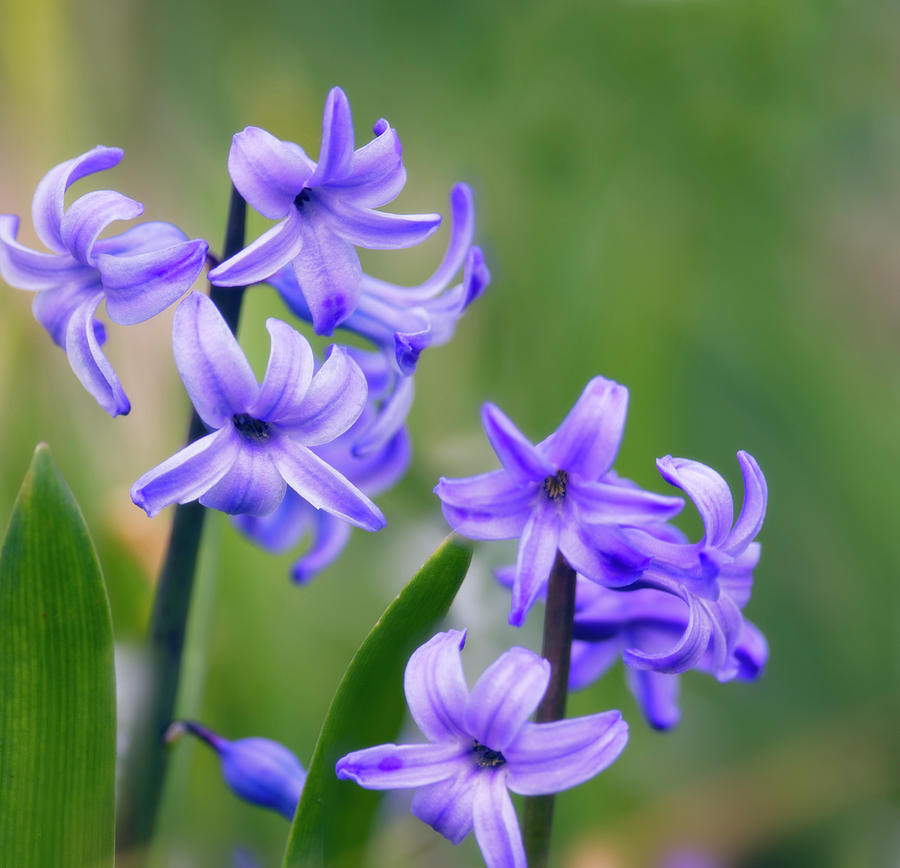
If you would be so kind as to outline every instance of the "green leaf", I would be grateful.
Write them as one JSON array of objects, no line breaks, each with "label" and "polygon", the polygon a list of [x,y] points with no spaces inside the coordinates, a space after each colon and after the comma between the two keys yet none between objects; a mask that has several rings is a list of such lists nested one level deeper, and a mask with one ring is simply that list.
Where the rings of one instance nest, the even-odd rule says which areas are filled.
[{"label": "green leaf", "polygon": [[55,465],[46,444],[38,445],[14,508],[0,556],[0,863],[21,868],[53,866],[109,866],[113,865],[116,730],[113,646],[109,606],[96,554],[77,503]]},{"label": "green leaf", "polygon": [[360,864],[380,793],[362,789],[353,782],[338,780],[334,771],[337,760],[347,752],[395,740],[404,719],[406,705],[403,694],[403,673],[410,654],[432,634],[436,625],[446,614],[466,574],[471,558],[471,548],[454,535],[448,537],[385,611],[355,655],[343,677],[323,724],[291,831],[284,862],[285,868],[316,866],[335,868]]}]

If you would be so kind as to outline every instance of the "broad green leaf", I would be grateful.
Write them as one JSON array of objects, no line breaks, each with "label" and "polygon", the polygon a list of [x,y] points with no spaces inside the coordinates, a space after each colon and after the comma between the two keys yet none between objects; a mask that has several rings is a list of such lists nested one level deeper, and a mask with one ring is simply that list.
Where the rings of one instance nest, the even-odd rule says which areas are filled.
[{"label": "broad green leaf", "polygon": [[37,447],[14,508],[0,556],[0,864],[23,868],[59,866],[94,868],[113,865],[116,728],[112,630],[109,606],[96,554],[78,506],[54,463],[46,444]]},{"label": "broad green leaf", "polygon": [[472,549],[453,534],[446,539],[382,615],[353,658],[340,683],[320,733],[291,832],[284,861],[285,868],[316,866],[340,867],[360,864],[380,793],[362,789],[353,782],[337,780],[334,769],[338,758],[351,751],[395,740],[404,719],[406,707],[402,689],[404,668],[411,653],[431,635],[439,620],[446,615],[468,569]]}]

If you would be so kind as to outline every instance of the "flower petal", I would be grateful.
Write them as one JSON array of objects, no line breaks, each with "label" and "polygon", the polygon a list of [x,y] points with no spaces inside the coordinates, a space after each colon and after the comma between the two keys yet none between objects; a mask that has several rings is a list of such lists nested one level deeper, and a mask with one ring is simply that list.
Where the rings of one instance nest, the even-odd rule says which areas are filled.
[{"label": "flower petal", "polygon": [[160,250],[188,241],[186,234],[170,223],[158,221],[147,221],[131,227],[116,235],[96,241],[93,249],[95,255],[103,254],[132,256],[137,254]]},{"label": "flower petal", "polygon": [[473,809],[474,831],[486,868],[527,868],[526,856],[516,813],[506,786],[506,776],[500,772],[479,775],[475,780]]},{"label": "flower petal", "polygon": [[307,531],[314,527],[315,520],[320,513],[292,490],[288,489],[280,505],[272,512],[267,515],[235,515],[232,521],[239,530],[269,552],[280,553],[296,545]]},{"label": "flower petal", "polygon": [[465,708],[464,721],[465,730],[489,749],[502,752],[516,737],[522,726],[538,706],[548,686],[551,668],[550,663],[533,652],[520,647],[515,646],[505,652],[484,671],[472,690]]},{"label": "flower petal", "polygon": [[434,491],[442,502],[442,511],[450,527],[462,535],[475,539],[510,539],[520,535],[532,512],[532,505],[536,492],[536,485],[524,486],[519,484],[503,469],[468,478],[452,479],[441,478]]},{"label": "flower petal", "polygon": [[618,710],[542,724],[525,723],[514,742],[504,750],[508,771],[508,786],[512,791],[526,796],[556,793],[585,782],[610,765],[623,750],[628,738],[628,727]]},{"label": "flower petal", "polygon": [[506,470],[513,478],[522,483],[543,481],[547,477],[555,474],[556,468],[546,460],[501,410],[491,403],[486,403],[482,409],[482,421],[484,429],[493,449]]},{"label": "flower petal", "polygon": [[354,442],[353,449],[354,454],[361,457],[368,455],[381,448],[394,436],[399,433],[406,421],[414,398],[414,386],[413,377],[399,378],[393,391],[382,404],[375,419]]},{"label": "flower petal", "polygon": [[132,219],[142,214],[144,209],[142,204],[119,193],[107,190],[101,190],[88,193],[76,200],[65,213],[60,224],[60,237],[67,250],[79,261],[86,265],[94,265],[93,252],[94,244],[101,232],[114,221]]},{"label": "flower petal", "polygon": [[303,556],[294,563],[291,569],[292,579],[299,584],[306,583],[336,560],[348,542],[352,528],[348,523],[325,512],[317,511],[315,515],[315,528],[310,547]]},{"label": "flower petal", "polygon": [[469,694],[464,675],[460,652],[465,643],[466,631],[450,630],[436,635],[414,652],[408,661],[404,678],[404,688],[411,715],[422,733],[431,741],[469,740],[469,735],[463,723],[463,715]]},{"label": "flower petal", "polygon": [[300,146],[291,142],[279,140],[265,130],[255,126],[249,126],[234,135],[228,157],[228,171],[234,185],[245,201],[265,217],[278,220],[288,215],[294,208],[294,200],[308,182],[314,170],[313,164]]},{"label": "flower petal", "polygon": [[170,305],[189,289],[204,267],[208,245],[203,239],[179,243],[159,250],[127,255],[100,254],[95,257],[106,294],[107,309],[110,319],[119,324],[128,325],[148,320]]},{"label": "flower petal", "polygon": [[644,652],[637,648],[627,648],[623,654],[623,660],[626,664],[659,672],[679,673],[695,667],[702,659],[708,648],[712,632],[712,625],[698,598],[692,594],[686,594],[689,607],[689,619],[682,637],[672,648],[662,652],[654,653]]},{"label": "flower petal", "polygon": [[348,521],[354,525],[370,531],[376,531],[385,525],[384,516],[375,504],[354,486],[342,475],[308,449],[285,438],[281,439],[273,455],[274,462],[287,484],[312,505]]},{"label": "flower petal", "polygon": [[393,200],[402,190],[406,180],[406,172],[401,159],[401,145],[396,133],[385,120],[376,126],[376,137],[353,153],[349,172],[345,177],[327,182],[326,189],[329,193],[349,195],[359,207],[376,207],[384,205]]},{"label": "flower petal", "polygon": [[[96,283],[85,285],[74,283],[67,283],[57,288],[37,292],[32,299],[32,310],[36,319],[49,333],[55,343],[65,350],[67,329],[71,318],[78,308],[85,304],[102,298],[102,288]],[[101,345],[105,342],[105,329],[97,319],[93,322],[96,342]]]},{"label": "flower petal", "polygon": [[731,493],[725,480],[713,469],[697,461],[669,456],[657,460],[657,466],[661,474],[670,484],[683,490],[692,500],[701,516],[705,532],[705,541],[708,546],[715,547],[722,543],[731,530],[733,519],[733,503]]},{"label": "flower petal", "polygon": [[[452,188],[450,195],[451,224],[450,235],[444,257],[435,272],[422,284],[412,287],[402,287],[366,276],[366,281],[372,291],[396,304],[408,305],[433,299],[446,289],[463,266],[468,264],[471,253],[470,248],[474,235],[474,207],[472,190],[467,184],[459,183]],[[478,272],[478,265],[483,266],[483,257],[472,263],[473,276]]]},{"label": "flower petal", "polygon": [[767,662],[769,653],[766,639],[756,626],[745,619],[740,638],[734,650],[734,655],[738,665],[737,678],[741,680],[754,680],[761,676]]},{"label": "flower petal", "polygon": [[95,328],[94,315],[102,297],[102,293],[96,293],[73,311],[66,325],[65,338],[65,348],[71,367],[80,381],[105,411],[112,416],[125,415],[130,412],[130,403],[112,366],[101,350]]},{"label": "flower petal", "polygon": [[726,540],[724,546],[725,551],[735,555],[742,551],[753,541],[760,530],[765,516],[767,501],[767,485],[765,477],[754,457],[744,451],[739,451],[737,456],[742,472],[744,483],[744,497],[741,512]]},{"label": "flower petal", "polygon": [[352,245],[333,232],[328,220],[323,218],[323,213],[308,202],[300,219],[302,244],[301,252],[292,260],[295,276],[308,307],[315,333],[328,335],[355,310],[360,291],[362,274],[358,256]]},{"label": "flower petal", "polygon": [[264,444],[251,444],[244,441],[230,468],[223,477],[199,498],[201,505],[230,514],[241,514],[266,515],[273,512],[285,496],[286,484],[273,462],[270,449]]},{"label": "flower petal", "polygon": [[87,175],[113,167],[121,161],[124,152],[119,148],[108,147],[99,145],[84,154],[58,165],[47,174],[38,185],[32,204],[33,223],[38,237],[50,249],[59,252],[66,252],[67,248],[62,239],[60,229],[65,209],[64,200],[66,191],[71,184]]},{"label": "flower petal", "polygon": [[618,529],[603,525],[583,525],[579,522],[570,520],[561,522],[559,545],[560,550],[570,565],[584,577],[610,587],[625,587],[637,581],[650,560],[642,552],[633,547]]},{"label": "flower petal", "polygon": [[683,506],[683,499],[676,497],[664,496],[635,487],[609,484],[604,482],[587,482],[576,476],[569,476],[567,483],[567,493],[577,504],[579,516],[589,523],[630,524],[652,524],[666,521],[676,515]]},{"label": "flower petal", "polygon": [[398,214],[358,208],[332,197],[322,195],[323,203],[331,214],[333,230],[342,237],[354,245],[369,249],[401,249],[418,245],[436,231],[441,221],[441,216],[435,213],[415,214]]},{"label": "flower petal", "polygon": [[216,286],[245,286],[266,280],[275,274],[280,268],[293,260],[300,253],[303,242],[300,214],[293,207],[286,217],[242,250],[209,272],[208,279]]},{"label": "flower petal", "polygon": [[473,828],[473,807],[476,781],[479,771],[476,767],[469,767],[454,777],[428,785],[417,790],[413,797],[411,805],[411,813],[419,819],[429,825],[455,845],[460,844]]},{"label": "flower petal", "polygon": [[620,651],[620,644],[615,641],[585,641],[573,640],[572,645],[568,686],[570,690],[579,690],[591,684],[604,674],[617,661]]},{"label": "flower petal", "polygon": [[354,150],[354,133],[349,102],[345,93],[340,87],[333,87],[327,97],[323,114],[322,137],[319,159],[314,173],[307,185],[311,187],[346,178],[349,173]]},{"label": "flower petal", "polygon": [[539,445],[540,451],[556,466],[589,480],[597,480],[610,470],[616,457],[623,434],[628,400],[628,390],[615,382],[598,376],[589,382],[557,431]]},{"label": "flower petal", "polygon": [[367,396],[367,386],[365,378],[360,368],[343,347],[333,345],[326,360],[312,378],[303,398],[299,403],[292,406],[284,404],[279,415],[272,419],[288,430],[290,435],[307,446],[316,446],[330,442],[350,428],[365,408]]},{"label": "flower petal", "polygon": [[339,779],[349,779],[368,789],[388,789],[423,786],[453,777],[463,770],[464,747],[456,743],[400,745],[387,744],[349,753],[336,763],[336,774]]},{"label": "flower petal", "polygon": [[265,324],[270,336],[270,354],[259,395],[248,413],[255,418],[276,422],[297,409],[306,394],[312,380],[315,366],[315,360],[311,346],[305,337],[288,324],[276,318],[269,318]]},{"label": "flower petal", "polygon": [[16,239],[19,222],[18,216],[10,215],[0,215],[0,274],[7,283],[19,289],[34,291],[53,289],[70,282],[84,281],[87,271],[87,279],[91,279],[92,269],[87,268],[67,254],[51,254],[34,251],[19,243]]},{"label": "flower petal", "polygon": [[637,702],[648,724],[657,731],[667,731],[676,727],[681,718],[681,710],[677,702],[680,683],[680,679],[678,675],[626,666],[626,678],[629,689]]},{"label": "flower petal", "polygon": [[358,456],[352,452],[346,466],[346,471],[356,484],[370,496],[377,496],[391,487],[402,478],[410,465],[412,453],[411,439],[407,430],[403,428],[377,452],[373,452],[363,456]]},{"label": "flower petal", "polygon": [[522,532],[517,552],[516,571],[509,617],[509,623],[518,627],[522,626],[529,610],[537,598],[546,591],[547,584],[558,550],[560,534],[560,515],[556,504],[545,498],[540,498]]},{"label": "flower petal", "polygon": [[148,516],[153,517],[163,508],[174,503],[184,503],[197,499],[227,473],[236,458],[241,445],[239,435],[230,427],[203,437],[184,448],[156,467],[141,476],[132,486],[131,495],[133,502],[147,512]]},{"label": "flower petal", "polygon": [[202,420],[213,429],[230,423],[230,418],[235,414],[244,412],[253,404],[260,388],[247,360],[237,341],[212,301],[203,295],[193,291],[177,308],[173,320],[173,349],[176,365],[189,396]]}]

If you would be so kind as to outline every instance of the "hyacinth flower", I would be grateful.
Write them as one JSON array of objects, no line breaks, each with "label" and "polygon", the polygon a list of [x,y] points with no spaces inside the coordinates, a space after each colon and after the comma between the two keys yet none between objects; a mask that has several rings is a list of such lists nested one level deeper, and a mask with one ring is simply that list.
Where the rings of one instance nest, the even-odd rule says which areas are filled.
[{"label": "hyacinth flower", "polygon": [[[334,562],[343,550],[350,536],[350,525],[329,513],[313,508],[311,504],[289,489],[279,507],[267,516],[238,515],[234,520],[237,528],[270,552],[281,552],[292,548],[308,535],[311,541],[305,554],[292,565],[291,574],[295,582],[304,583]],[[352,426],[336,439],[312,451],[346,478],[368,497],[376,497],[395,484],[407,471],[411,457],[411,442],[406,428],[397,432],[383,448],[361,457],[355,455],[352,446],[360,431],[369,427],[375,412],[370,403]]]},{"label": "hyacinth flower", "polygon": [[228,159],[228,171],[239,194],[264,217],[280,221],[250,245],[209,272],[211,282],[219,286],[244,286],[270,279],[281,267],[291,264],[317,334],[329,334],[356,309],[362,286],[362,273],[355,246],[372,249],[401,249],[419,244],[439,226],[440,214],[400,215],[374,210],[392,201],[402,189],[406,179],[399,140],[387,121],[381,120],[375,125],[375,139],[355,150],[353,123],[346,94],[337,86],[329,92],[324,111],[321,147],[318,163],[311,160],[299,145],[278,139],[266,131],[252,125],[234,136]]},{"label": "hyacinth flower", "polygon": [[195,441],[140,478],[132,488],[132,499],[152,517],[168,504],[199,500],[202,505],[233,514],[268,515],[281,503],[288,485],[313,506],[373,532],[386,523],[379,509],[347,479],[311,450],[340,437],[354,422],[365,407],[367,391],[363,373],[343,349],[336,346],[318,370],[308,341],[287,324],[271,317],[266,323],[271,339],[271,351],[263,382],[260,386],[240,346],[212,301],[194,292],[176,310],[173,325],[173,348],[177,367],[195,409],[211,433]]},{"label": "hyacinth flower", "polygon": [[63,348],[77,377],[105,411],[114,416],[128,413],[131,406],[119,379],[101,348],[106,339],[105,328],[94,316],[105,299],[107,315],[115,324],[130,325],[146,321],[165,309],[188,290],[204,266],[208,246],[204,240],[189,240],[179,229],[165,222],[146,222],[107,239],[98,237],[115,221],[133,219],[144,213],[142,204],[110,189],[83,194],[66,209],[64,200],[67,189],[80,178],[118,165],[124,153],[118,148],[99,146],[54,168],[39,183],[32,204],[34,231],[51,252],[37,252],[16,241],[20,219],[13,215],[0,215],[0,274],[11,286],[34,292],[33,313],[59,347]]},{"label": "hyacinth flower", "polygon": [[728,484],[716,471],[700,462],[668,456],[658,460],[657,465],[665,479],[686,493],[695,505],[703,521],[704,535],[696,544],[655,532],[650,528],[628,528],[626,533],[629,543],[651,558],[640,579],[640,585],[661,590],[681,599],[688,609],[684,632],[671,647],[648,650],[628,648],[622,657],[627,664],[660,672],[677,673],[704,664],[720,681],[737,677],[741,669],[735,652],[745,624],[741,611],[748,602],[752,589],[753,571],[760,557],[760,545],[755,540],[764,520],[767,501],[766,480],[756,460],[743,450],[737,456],[744,482],[744,497],[740,515],[735,522],[733,500]]},{"label": "hyacinth flower", "polygon": [[466,638],[463,631],[450,630],[436,635],[412,655],[406,668],[404,688],[412,717],[430,743],[402,745],[387,744],[353,752],[337,761],[336,775],[370,789],[416,788],[411,807],[412,813],[457,845],[473,830],[488,868],[517,868],[526,864],[523,842],[509,790],[526,796],[556,793],[585,782],[610,765],[623,750],[628,738],[628,727],[617,710],[543,724],[527,722],[547,688],[550,677],[550,663],[527,649],[514,647],[503,653],[481,676],[471,691],[467,688],[460,652]]},{"label": "hyacinth flower", "polygon": [[251,803],[277,811],[289,820],[293,818],[306,778],[306,773],[296,756],[281,744],[268,739],[256,737],[230,741],[194,721],[175,721],[166,732],[166,741],[171,743],[186,732],[195,736],[212,748],[219,757],[223,777],[228,787],[239,797]]},{"label": "hyacinth flower", "polygon": [[647,492],[611,472],[624,429],[628,395],[627,388],[598,376],[591,380],[560,427],[535,447],[496,406],[486,403],[481,414],[486,434],[504,468],[470,478],[441,480],[435,489],[448,524],[460,534],[475,539],[495,540],[519,538],[509,622],[520,627],[533,603],[546,587],[558,550],[573,569],[595,581],[616,586],[635,584],[650,558],[628,542],[622,530],[624,526],[661,523],[677,513],[683,505],[683,500]]}]

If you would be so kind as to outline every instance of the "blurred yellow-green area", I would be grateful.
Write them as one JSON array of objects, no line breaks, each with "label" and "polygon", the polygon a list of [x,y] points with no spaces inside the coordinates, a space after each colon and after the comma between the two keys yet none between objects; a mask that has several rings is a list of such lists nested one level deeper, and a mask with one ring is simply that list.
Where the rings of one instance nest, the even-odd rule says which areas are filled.
[{"label": "blurred yellow-green area", "polygon": [[[535,440],[553,430],[589,378],[599,372],[630,387],[630,415],[617,470],[663,492],[653,459],[669,453],[714,465],[741,491],[735,451],[753,452],[768,476],[771,500],[749,616],[770,639],[770,665],[761,682],[721,684],[697,672],[682,678],[683,723],[667,736],[648,730],[625,687],[621,666],[569,702],[572,715],[620,707],[632,726],[631,744],[610,770],[558,799],[554,864],[584,868],[656,867],[675,851],[694,851],[723,866],[893,866],[900,861],[898,666],[898,505],[900,362],[900,8],[896,3],[795,0],[622,0],[618,2],[383,2],[4,0],[0,4],[0,211],[23,215],[22,240],[37,245],[28,215],[35,184],[50,167],[99,143],[125,148],[122,166],[76,188],[114,187],[146,204],[145,218],[168,220],[220,250],[229,191],[225,161],[232,133],[253,123],[318,153],[322,102],[334,83],[349,93],[359,142],[382,115],[400,131],[409,181],[394,211],[445,210],[451,183],[466,179],[476,190],[479,236],[495,279],[486,296],[470,309],[452,343],[423,355],[411,419],[416,455],[408,478],[380,501],[390,524],[377,536],[356,532],[343,558],[306,588],[293,587],[286,574],[292,557],[264,555],[215,514],[203,555],[180,711],[233,738],[256,735],[279,739],[307,763],[328,702],[350,656],[382,609],[446,532],[432,489],[439,476],[470,475],[496,466],[479,425],[480,403],[493,399]],[[171,312],[138,327],[112,327],[107,348],[134,406],[131,416],[110,420],[76,381],[63,354],[31,317],[29,294],[3,287],[0,323],[1,513],[6,517],[36,441],[47,440],[84,510],[104,566],[121,653],[120,700],[127,709],[141,690],[136,655],[172,511],[149,520],[128,498],[132,481],[180,447],[189,409],[168,348]],[[282,818],[240,802],[226,790],[211,752],[186,741],[175,746],[156,861],[165,866],[223,866],[250,855],[262,866],[278,865],[289,827]],[[489,576],[515,549],[485,542],[449,623],[469,628],[468,679],[510,643],[539,647],[539,608],[521,632],[506,626],[507,597]],[[408,814],[408,793],[387,798],[371,855],[371,866],[479,865],[473,840],[456,849]],[[416,283],[442,254],[446,229],[416,251],[365,255],[364,265],[380,276]],[[270,289],[249,292],[240,335],[260,373],[269,347],[263,319],[287,314]],[[682,527],[697,535],[700,522],[688,513]],[[250,238],[268,225],[254,214]]]}]

